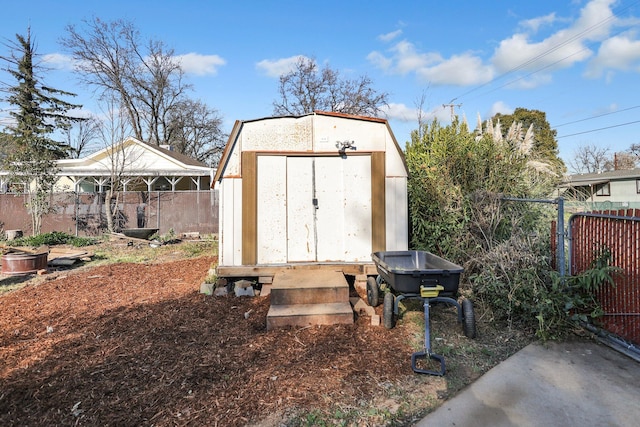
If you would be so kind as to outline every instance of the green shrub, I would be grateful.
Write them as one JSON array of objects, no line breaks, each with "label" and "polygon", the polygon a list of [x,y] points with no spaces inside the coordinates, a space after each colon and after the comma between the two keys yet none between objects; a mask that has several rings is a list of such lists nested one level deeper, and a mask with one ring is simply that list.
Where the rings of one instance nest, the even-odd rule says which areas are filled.
[{"label": "green shrub", "polygon": [[614,276],[621,270],[617,267],[610,266],[610,253],[605,250],[596,256],[589,269],[577,275],[562,277],[545,265],[544,256],[520,256],[525,253],[536,254],[536,249],[532,247],[528,250],[511,240],[508,244],[486,257],[487,264],[470,278],[473,284],[474,296],[483,302],[495,320],[506,322],[509,327],[535,331],[535,335],[541,340],[556,339],[564,336],[576,326],[576,321],[588,322],[602,315],[602,310],[596,298],[596,291],[602,287],[613,285]]},{"label": "green shrub", "polygon": [[79,237],[67,234],[68,233],[53,231],[55,232],[44,233],[33,236],[23,237],[13,240],[11,245],[18,246],[31,246],[36,247],[44,245],[50,246],[67,244],[65,245],[71,245],[75,247],[82,247],[92,245],[98,243],[100,239],[89,237]]}]

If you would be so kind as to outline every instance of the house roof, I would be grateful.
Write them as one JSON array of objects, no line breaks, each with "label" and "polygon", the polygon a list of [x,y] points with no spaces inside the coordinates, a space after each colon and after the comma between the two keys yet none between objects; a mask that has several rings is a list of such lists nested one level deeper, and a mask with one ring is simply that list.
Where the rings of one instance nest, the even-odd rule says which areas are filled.
[{"label": "house roof", "polygon": [[387,128],[399,153],[400,153],[406,170],[406,165],[403,153],[386,119],[381,118],[371,117],[334,112],[315,111],[313,112],[297,116],[293,115],[289,116],[273,116],[247,120],[238,120],[236,121],[227,141],[212,184],[212,188],[216,183],[221,180],[222,176],[235,142],[239,135],[244,124],[260,121],[281,119],[286,118],[301,118],[307,116],[324,116],[363,121],[384,124]]},{"label": "house roof", "polygon": [[193,176],[210,175],[213,169],[201,162],[190,157],[162,147],[154,145],[129,137],[121,142],[105,148],[80,159],[67,159],[59,160],[58,164],[61,169],[61,174],[74,175],[90,175],[104,173],[112,169],[112,162],[115,156],[120,155],[115,153],[121,153],[123,159],[127,159],[126,164],[127,174],[136,175],[188,175]]},{"label": "house roof", "polygon": [[595,185],[612,181],[621,180],[640,179],[640,169],[636,168],[637,169],[625,170],[618,170],[599,173],[577,174],[566,176],[560,186],[561,187],[571,187]]}]

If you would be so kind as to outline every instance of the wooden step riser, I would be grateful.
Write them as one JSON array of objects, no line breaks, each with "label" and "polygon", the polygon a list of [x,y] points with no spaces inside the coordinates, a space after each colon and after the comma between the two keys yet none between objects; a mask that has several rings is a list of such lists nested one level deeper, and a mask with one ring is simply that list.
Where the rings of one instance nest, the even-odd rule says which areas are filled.
[{"label": "wooden step riser", "polygon": [[267,330],[271,330],[283,327],[303,327],[313,325],[324,325],[347,324],[354,324],[353,315],[339,314],[341,315],[307,316],[273,317],[267,317]]},{"label": "wooden step riser", "polygon": [[331,304],[298,304],[282,306],[271,306],[267,316],[267,330],[287,326],[302,327],[314,325],[352,324],[354,320],[354,315],[349,303],[333,303]]},{"label": "wooden step riser", "polygon": [[342,302],[349,301],[349,291],[348,287],[330,288],[325,287],[319,288],[305,287],[303,288],[288,288],[284,289],[276,288],[271,288],[271,305],[309,304],[337,303]]}]

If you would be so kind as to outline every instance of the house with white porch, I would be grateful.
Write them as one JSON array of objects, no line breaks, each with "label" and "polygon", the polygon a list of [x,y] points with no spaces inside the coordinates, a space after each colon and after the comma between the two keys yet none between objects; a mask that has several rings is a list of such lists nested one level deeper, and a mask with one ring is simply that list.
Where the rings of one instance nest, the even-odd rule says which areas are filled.
[{"label": "house with white porch", "polygon": [[[79,159],[63,159],[57,161],[59,178],[56,184],[56,192],[72,191],[79,193],[100,193],[117,181],[122,191],[161,191],[210,190],[216,170],[192,158],[174,151],[170,147],[153,145],[130,137],[123,141]],[[0,171],[0,192],[7,192],[9,172]]]}]

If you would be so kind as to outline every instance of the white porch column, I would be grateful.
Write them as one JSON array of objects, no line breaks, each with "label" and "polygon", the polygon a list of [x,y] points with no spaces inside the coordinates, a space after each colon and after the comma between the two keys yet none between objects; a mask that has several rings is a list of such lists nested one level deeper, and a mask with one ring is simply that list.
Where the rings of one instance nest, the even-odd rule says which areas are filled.
[{"label": "white porch column", "polygon": [[199,191],[200,191],[201,181],[201,177],[197,176],[199,177],[191,177],[191,181],[196,185],[196,189]]},{"label": "white porch column", "polygon": [[183,177],[167,177],[164,179],[167,179],[171,185],[172,189],[172,192],[175,192],[175,188],[177,184]]},{"label": "white porch column", "polygon": [[157,177],[147,178],[143,177],[143,181],[147,184],[148,189],[148,193],[152,191],[152,185],[157,181],[159,177]]},{"label": "white porch column", "polygon": [[123,186],[123,192],[126,192],[127,190],[127,185],[133,180],[130,178],[123,178],[122,177],[121,182]]},{"label": "white porch column", "polygon": [[96,185],[97,183],[98,187],[98,192],[101,193],[103,192],[103,189],[106,184],[110,181],[108,178],[98,177],[94,177],[93,179]]}]

